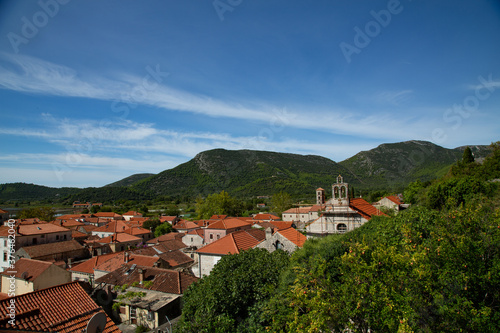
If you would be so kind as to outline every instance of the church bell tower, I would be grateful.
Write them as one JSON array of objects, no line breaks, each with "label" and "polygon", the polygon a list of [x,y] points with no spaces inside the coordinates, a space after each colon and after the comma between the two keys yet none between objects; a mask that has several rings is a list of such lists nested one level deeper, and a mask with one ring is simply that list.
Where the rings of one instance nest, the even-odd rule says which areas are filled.
[{"label": "church bell tower", "polygon": [[344,182],[343,178],[340,174],[337,178],[337,182],[336,183],[332,185],[332,191],[333,193],[332,202],[334,206],[348,206],[349,204],[348,184]]}]

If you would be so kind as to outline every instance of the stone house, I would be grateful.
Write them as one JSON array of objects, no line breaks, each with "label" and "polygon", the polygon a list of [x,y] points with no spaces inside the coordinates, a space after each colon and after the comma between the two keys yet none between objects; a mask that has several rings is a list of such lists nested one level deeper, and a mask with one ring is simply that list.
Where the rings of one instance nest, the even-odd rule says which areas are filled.
[{"label": "stone house", "polygon": [[235,218],[226,218],[213,223],[204,228],[204,240],[207,245],[217,240],[222,238],[231,233],[241,230],[247,230],[252,228],[252,224]]},{"label": "stone house", "polygon": [[90,255],[88,250],[75,240],[69,240],[71,241],[58,242],[56,246],[52,243],[30,246],[26,246],[21,248],[15,252],[14,256],[16,260],[23,258],[52,262],[65,267],[68,260],[75,261],[88,258]]},{"label": "stone house", "polygon": [[295,229],[290,227],[286,229],[273,229],[269,228],[265,229],[266,237],[262,242],[255,246],[255,248],[262,248],[267,250],[270,252],[280,249],[290,253],[294,252],[297,248],[301,248],[307,239],[308,238]]},{"label": "stone house", "polygon": [[[9,268],[1,273],[1,292],[7,294],[10,292],[13,285],[15,295],[21,295],[41,289],[52,287],[61,284],[67,283],[71,281],[71,273],[62,268],[55,265],[49,262],[22,258],[17,261],[13,268]],[[15,277],[14,284],[12,282],[11,277]]]},{"label": "stone house", "polygon": [[266,238],[265,232],[264,230],[249,228],[251,229],[237,231],[229,234],[197,250],[198,256],[198,274],[202,277],[208,275],[213,268],[223,256],[230,254],[236,254],[254,247]]}]

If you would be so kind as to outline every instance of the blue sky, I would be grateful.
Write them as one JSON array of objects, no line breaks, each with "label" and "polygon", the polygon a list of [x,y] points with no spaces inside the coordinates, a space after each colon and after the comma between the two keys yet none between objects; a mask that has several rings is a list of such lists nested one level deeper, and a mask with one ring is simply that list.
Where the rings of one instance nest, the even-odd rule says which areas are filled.
[{"label": "blue sky", "polygon": [[226,0],[204,1],[125,1],[42,0],[38,1],[0,1],[0,183],[25,182],[57,187],[68,186],[101,186],[136,173],[159,172],[187,161],[202,151],[214,148],[263,150],[320,155],[339,162],[361,151],[374,148],[380,144],[410,140],[427,140],[448,148],[464,145],[489,144],[500,139],[500,3],[496,1],[426,0],[342,1]]}]

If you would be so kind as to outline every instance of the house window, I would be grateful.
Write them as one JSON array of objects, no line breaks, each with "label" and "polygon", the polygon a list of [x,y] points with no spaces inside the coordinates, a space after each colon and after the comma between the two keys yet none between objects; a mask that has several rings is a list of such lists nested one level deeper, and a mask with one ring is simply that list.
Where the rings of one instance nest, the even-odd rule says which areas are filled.
[{"label": "house window", "polygon": [[210,239],[213,239],[213,234],[210,234]]},{"label": "house window", "polygon": [[37,243],[37,238],[33,238],[32,243],[33,241],[33,245],[36,245]]},{"label": "house window", "polygon": [[347,226],[345,224],[341,223],[337,225],[337,231],[340,233],[345,233],[347,230]]},{"label": "house window", "polygon": [[59,235],[56,235],[56,240],[59,240]]},{"label": "house window", "polygon": [[218,233],[217,238],[218,239],[220,239],[220,235]]},{"label": "house window", "polygon": [[148,315],[147,317],[148,321],[153,321],[154,319],[154,312],[150,310],[148,311]]},{"label": "house window", "polygon": [[276,250],[281,249],[283,248],[283,244],[278,240],[277,239],[274,245],[274,246]]},{"label": "house window", "polygon": [[43,234],[42,233],[41,238],[45,238],[45,234]]},{"label": "house window", "polygon": [[191,237],[191,244],[194,240],[193,237]]},{"label": "house window", "polygon": [[8,257],[8,253],[6,252],[4,252],[3,261],[6,262]]},{"label": "house window", "polygon": [[65,241],[67,239],[67,235],[65,233],[64,238]]}]

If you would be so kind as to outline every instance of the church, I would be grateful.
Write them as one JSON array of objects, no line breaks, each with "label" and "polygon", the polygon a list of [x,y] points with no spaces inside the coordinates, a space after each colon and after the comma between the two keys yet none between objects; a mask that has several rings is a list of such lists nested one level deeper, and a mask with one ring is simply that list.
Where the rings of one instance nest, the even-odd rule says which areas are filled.
[{"label": "church", "polygon": [[293,221],[301,229],[306,231],[308,237],[320,237],[330,234],[345,233],[359,227],[371,219],[372,216],[381,215],[386,215],[362,198],[350,198],[348,183],[345,183],[343,178],[340,174],[336,179],[336,183],[332,184],[332,198],[326,201],[325,190],[321,188],[316,189],[316,205],[303,207],[293,208],[283,212],[283,221]]}]

